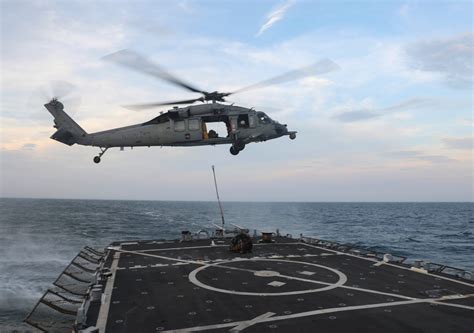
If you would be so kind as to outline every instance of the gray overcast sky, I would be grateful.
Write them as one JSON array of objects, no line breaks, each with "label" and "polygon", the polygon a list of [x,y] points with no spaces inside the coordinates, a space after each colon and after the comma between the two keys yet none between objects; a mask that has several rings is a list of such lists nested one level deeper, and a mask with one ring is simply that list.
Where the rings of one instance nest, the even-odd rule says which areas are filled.
[{"label": "gray overcast sky", "polygon": [[[473,201],[473,102],[472,97],[473,59],[472,2],[409,2],[267,1],[255,3],[248,1],[142,1],[138,2],[80,1],[21,1],[3,0],[1,4],[1,138],[0,147],[1,197],[25,197],[176,200],[214,200],[211,165],[216,164],[222,200],[297,201]],[[91,161],[99,149],[79,146],[68,147],[48,138],[54,132],[51,115],[41,106],[49,99],[39,91],[55,79],[70,82],[76,87],[72,97],[64,100],[66,110],[89,132],[148,121],[165,108],[135,113],[119,105],[197,97],[176,87],[101,61],[102,56],[124,48],[137,50],[184,79],[208,90],[232,90],[328,57],[341,67],[340,71],[237,95],[231,100],[240,105],[258,108],[298,132],[297,140],[291,141],[286,137],[264,143],[251,144],[239,156],[230,156],[227,147],[165,148],[140,148],[108,151],[98,166]]]}]

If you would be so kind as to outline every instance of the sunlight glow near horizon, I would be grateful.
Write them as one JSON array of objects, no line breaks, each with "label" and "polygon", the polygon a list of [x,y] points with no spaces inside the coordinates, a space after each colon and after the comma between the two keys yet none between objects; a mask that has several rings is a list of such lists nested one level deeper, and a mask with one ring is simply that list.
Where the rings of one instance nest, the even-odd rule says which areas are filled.
[{"label": "sunlight glow near horizon", "polygon": [[[35,2],[6,0],[1,2],[1,34],[0,195],[4,197],[33,197],[172,200],[214,200],[211,165],[216,164],[223,200],[266,201],[473,201],[473,54],[474,44],[472,2],[338,1],[181,1],[99,2],[61,1]],[[233,96],[231,100],[237,104],[262,110],[299,133],[295,141],[284,138],[248,146],[239,156],[230,156],[227,147],[165,148],[140,148],[108,151],[100,165],[94,165],[91,159],[99,150],[92,147],[66,146],[48,138],[54,132],[52,117],[42,106],[48,99],[39,91],[55,79],[70,82],[77,88],[73,96],[64,100],[66,111],[89,132],[148,121],[167,108],[135,113],[120,106],[128,104],[198,97],[169,84],[114,66],[101,60],[103,56],[124,48],[137,50],[179,77],[208,91],[236,89],[325,58],[331,59],[341,67],[339,71]]]}]

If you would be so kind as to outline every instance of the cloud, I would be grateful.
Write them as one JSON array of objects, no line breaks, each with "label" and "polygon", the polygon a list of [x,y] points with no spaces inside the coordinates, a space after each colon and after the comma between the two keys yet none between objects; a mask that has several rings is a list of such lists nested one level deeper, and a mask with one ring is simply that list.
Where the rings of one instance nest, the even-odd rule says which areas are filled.
[{"label": "cloud", "polygon": [[[360,188],[370,186],[376,172],[383,191],[387,182],[393,181],[394,189],[386,199],[405,200],[408,192],[417,200],[429,199],[435,185],[442,188],[440,199],[467,198],[470,192],[469,178],[472,168],[465,151],[446,148],[439,138],[468,135],[466,126],[453,123],[469,117],[473,99],[463,91],[450,91],[441,97],[437,88],[440,74],[407,68],[405,51],[406,39],[402,36],[372,36],[354,29],[342,32],[332,27],[303,32],[298,36],[265,44],[246,41],[249,34],[220,36],[214,32],[198,31],[196,23],[217,24],[208,15],[217,16],[214,8],[189,14],[174,3],[165,9],[158,8],[147,17],[142,10],[150,7],[133,5],[128,11],[112,5],[101,10],[66,10],[51,5],[47,12],[57,13],[49,17],[45,11],[33,9],[27,18],[16,10],[5,23],[9,32],[4,38],[0,129],[3,189],[5,195],[14,196],[156,199],[213,199],[212,187],[204,194],[193,190],[213,183],[209,177],[209,164],[220,165],[229,190],[224,200],[342,200],[380,200],[380,191],[361,192]],[[33,88],[51,80],[63,79],[75,83],[82,98],[81,107],[74,117],[82,127],[91,132],[143,122],[152,118],[166,108],[137,113],[122,109],[119,105],[187,97],[183,91],[175,87],[129,71],[119,69],[98,59],[106,54],[127,47],[136,49],[187,81],[197,84],[204,89],[231,91],[315,61],[328,56],[341,64],[342,70],[327,76],[308,77],[288,84],[237,94],[230,99],[238,105],[258,108],[299,133],[295,141],[283,138],[249,146],[237,159],[229,154],[227,146],[182,148],[146,148],[123,152],[111,148],[98,168],[91,160],[98,150],[92,147],[66,146],[48,138],[54,132],[51,115],[41,105],[45,102],[27,103]],[[153,22],[160,26],[180,28],[172,38],[135,32],[142,18],[146,24]],[[385,151],[418,151],[414,156],[404,158],[386,157]],[[411,115],[412,110],[429,105],[429,112],[417,112],[409,121],[394,117]],[[248,184],[240,179],[252,181],[258,189],[249,195]],[[295,172],[290,161],[307,160]],[[431,178],[422,187],[415,181],[421,177]],[[144,171],[128,178],[129,170],[137,168]],[[88,182],[100,184],[93,189],[82,185]],[[286,172],[288,177],[281,183],[278,177]],[[65,101],[66,112],[70,113],[71,103]],[[30,144],[36,144],[34,151],[25,150]],[[460,97],[465,105],[453,105]],[[60,179],[51,187],[52,176]],[[165,13],[169,20],[158,17],[159,13]],[[330,118],[340,116],[343,124]],[[425,98],[409,98],[415,93]],[[125,185],[115,180],[127,179]],[[156,191],[157,182],[163,191]],[[255,22],[245,22],[251,28]],[[165,170],[177,170],[172,175]],[[130,191],[119,191],[125,186]],[[406,177],[411,170],[413,178]],[[446,163],[451,158],[457,162]]]},{"label": "cloud", "polygon": [[340,121],[345,122],[352,122],[365,120],[370,119],[377,117],[381,115],[374,112],[366,110],[359,110],[357,111],[352,111],[344,112],[340,114],[333,117],[334,118]]},{"label": "cloud", "polygon": [[455,149],[466,150],[472,150],[473,148],[473,138],[471,137],[463,137],[459,138],[443,138],[442,141],[447,147]]},{"label": "cloud", "polygon": [[294,0],[290,0],[273,9],[268,15],[267,13],[267,15],[265,23],[263,24],[256,35],[257,36],[259,36],[264,32],[270,28],[277,22],[281,20],[284,16],[287,10],[294,4]]},{"label": "cloud", "polygon": [[26,143],[28,144],[24,144],[22,148],[24,150],[26,150],[31,151],[36,149],[37,145],[32,143]]},{"label": "cloud", "polygon": [[440,155],[427,154],[419,151],[409,151],[395,151],[386,153],[385,155],[392,158],[399,159],[417,160],[426,161],[435,164],[442,163],[446,163],[456,161],[451,158],[446,156]]},{"label": "cloud", "polygon": [[474,33],[471,32],[460,35],[443,39],[416,42],[408,45],[405,50],[408,57],[408,63],[411,68],[423,71],[438,73],[442,75],[446,84],[453,88],[470,88],[473,84],[473,67],[474,47]]},{"label": "cloud", "polygon": [[178,3],[178,7],[182,9],[183,11],[187,12],[191,12],[192,10],[192,8],[189,2],[190,1],[184,0],[179,2]]},{"label": "cloud", "polygon": [[391,112],[396,112],[405,110],[410,109],[422,107],[430,105],[434,102],[428,99],[418,98],[412,98],[388,107],[377,109],[367,109],[351,111],[342,112],[337,115],[333,116],[333,118],[343,122],[353,122],[366,120],[382,116],[387,114]]},{"label": "cloud", "polygon": [[395,105],[391,106],[381,109],[381,111],[397,111],[415,108],[417,108],[429,105],[433,103],[433,101],[428,99],[422,98],[412,98],[407,100],[406,100],[399,103]]},{"label": "cloud", "polygon": [[474,126],[474,119],[470,118],[465,118],[461,120],[461,124],[468,126]]},{"label": "cloud", "polygon": [[456,161],[453,159],[445,156],[439,155],[421,155],[416,157],[416,159],[417,159],[430,162],[434,164],[442,163],[446,163]]}]

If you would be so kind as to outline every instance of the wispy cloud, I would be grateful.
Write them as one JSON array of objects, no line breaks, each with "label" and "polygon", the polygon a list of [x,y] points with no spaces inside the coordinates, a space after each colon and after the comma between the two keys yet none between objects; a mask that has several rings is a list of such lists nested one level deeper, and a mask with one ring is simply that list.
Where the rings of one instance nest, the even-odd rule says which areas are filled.
[{"label": "wispy cloud", "polygon": [[472,137],[461,137],[459,138],[443,138],[442,140],[444,144],[450,148],[454,149],[471,150],[473,149],[473,141],[474,141]]},{"label": "wispy cloud", "polygon": [[[418,35],[432,41],[432,35],[416,29],[403,36],[379,33],[390,26],[374,26],[362,31],[354,27],[348,35],[346,17],[335,12],[330,24],[316,20],[300,26],[296,23],[321,6],[316,2],[292,2],[281,0],[259,4],[261,22],[246,16],[248,5],[211,6],[204,11],[196,10],[193,0],[181,2],[164,3],[158,7],[144,2],[117,7],[105,2],[54,3],[11,2],[10,15],[3,17],[9,33],[2,35],[2,94],[0,104],[0,195],[14,196],[205,200],[212,199],[212,187],[198,193],[192,188],[206,188],[210,183],[208,166],[211,161],[225,170],[223,176],[230,190],[223,193],[226,200],[386,200],[472,200],[471,184],[472,162],[468,140],[452,141],[470,136],[472,98],[469,90],[454,90],[439,86],[439,80],[445,75],[429,66],[415,66],[406,52],[409,43],[420,43]],[[43,106],[44,100],[28,102],[35,88],[53,80],[67,80],[76,86],[83,101],[74,118],[88,133],[147,121],[166,108],[137,113],[123,109],[119,105],[187,97],[180,89],[113,66],[100,60],[104,55],[123,48],[135,49],[184,79],[206,89],[231,91],[326,57],[337,60],[343,69],[328,76],[312,76],[288,84],[237,94],[232,99],[236,104],[267,112],[272,118],[299,132],[297,140],[274,140],[258,145],[250,145],[237,159],[229,154],[226,146],[185,148],[146,148],[123,152],[111,148],[98,168],[90,159],[98,150],[92,147],[66,146],[48,138],[53,134],[52,119]],[[263,38],[292,21],[290,39],[285,35],[262,44],[248,41],[248,28],[229,32],[221,29],[223,22],[233,23],[237,16],[255,35],[260,28]],[[144,169],[121,184],[103,178],[107,174],[126,175],[134,168]],[[437,37],[436,20],[419,14],[414,7],[412,15],[426,24],[432,24]],[[248,182],[242,182],[243,177],[256,184],[257,190],[248,195]],[[100,192],[82,185],[89,182],[102,183]],[[444,35],[456,39],[460,32],[448,30]],[[72,107],[71,101],[64,101],[68,114]],[[172,26],[172,36],[160,33]],[[169,190],[157,192],[155,183]],[[191,162],[197,167],[191,171],[186,166]],[[172,176],[165,170],[178,170]],[[120,190],[125,186],[129,191],[125,194]],[[430,59],[430,52],[421,54]],[[347,6],[335,6],[343,11]],[[452,71],[463,74],[463,69]]]},{"label": "wispy cloud", "polygon": [[441,39],[422,41],[408,45],[406,49],[410,64],[412,68],[423,71],[439,73],[443,75],[445,83],[452,88],[471,88],[473,84],[473,64],[472,60],[474,56],[474,33],[466,33],[458,36]]},{"label": "wispy cloud", "polygon": [[31,151],[36,149],[37,145],[32,143],[26,143],[28,144],[24,144],[22,148],[24,149],[22,150],[27,150]]},{"label": "wispy cloud", "polygon": [[270,28],[277,22],[281,20],[284,16],[288,9],[294,4],[294,0],[289,0],[275,8],[268,14],[267,14],[265,23],[261,26],[257,34],[256,35],[257,37]]},{"label": "wispy cloud", "polygon": [[355,110],[357,111],[352,111],[344,112],[340,114],[333,117],[334,118],[340,121],[345,122],[353,122],[365,120],[375,118],[380,116],[382,114],[379,114],[375,112],[367,110]]},{"label": "wispy cloud", "polygon": [[383,108],[377,109],[372,109],[354,110],[343,112],[332,117],[343,122],[352,122],[370,119],[382,116],[388,113],[393,112],[422,107],[426,105],[430,105],[432,102],[431,100],[419,98],[413,98],[401,102],[395,105]]},{"label": "wispy cloud", "polygon": [[394,152],[389,152],[384,155],[393,158],[399,159],[418,160],[424,161],[436,164],[439,163],[446,163],[456,161],[451,158],[446,156],[440,155],[427,154],[423,152],[417,151],[392,151]]}]

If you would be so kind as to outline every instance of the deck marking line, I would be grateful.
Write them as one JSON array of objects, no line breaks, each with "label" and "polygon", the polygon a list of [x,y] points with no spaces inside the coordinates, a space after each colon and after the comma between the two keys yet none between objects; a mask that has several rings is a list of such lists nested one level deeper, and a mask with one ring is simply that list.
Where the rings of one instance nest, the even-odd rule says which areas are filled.
[{"label": "deck marking line", "polygon": [[431,303],[441,305],[454,307],[466,309],[473,311],[474,311],[474,307],[469,306],[460,304],[453,303],[441,302],[435,301]]},{"label": "deck marking line", "polygon": [[[202,283],[196,278],[196,274],[201,270],[207,267],[214,267],[238,270],[254,273],[256,271],[237,267],[221,266],[218,263],[210,264],[199,261],[184,260],[175,258],[156,255],[125,250],[118,250],[121,252],[134,254],[138,255],[154,257],[167,260],[196,264],[201,266],[201,267],[191,272],[189,276],[190,281],[196,285],[203,288],[213,290],[219,292],[243,295],[274,296],[291,295],[310,293],[318,291],[326,291],[338,287],[372,293],[407,299],[414,299],[414,298],[397,294],[387,293],[368,289],[346,286],[344,285],[348,278],[342,273],[329,267],[320,265],[293,260],[261,259],[259,260],[274,261],[281,262],[281,261],[294,263],[305,264],[319,267],[330,270],[337,274],[340,278],[340,282],[334,284],[320,281],[306,279],[284,275],[280,275],[280,277],[312,283],[326,285],[326,287],[316,289],[304,290],[289,292],[281,295],[281,293],[255,293],[231,291],[215,288]],[[235,258],[230,261],[221,261],[225,263],[243,261],[254,261],[256,260]]]},{"label": "deck marking line", "polygon": [[464,294],[466,295],[460,294],[454,294],[452,295],[448,295],[441,297],[445,300],[454,299],[461,299],[474,297],[474,294]]},{"label": "deck marking line", "polygon": [[194,264],[198,265],[203,266],[207,265],[207,263],[201,261],[187,260],[157,255],[144,253],[140,252],[124,250],[118,250],[118,252],[135,254],[137,255],[153,257],[162,259],[166,260],[175,261],[183,263]]},{"label": "deck marking line", "polygon": [[[137,252],[155,252],[159,251],[180,250],[192,249],[211,248],[224,247],[228,248],[229,246],[228,244],[218,245],[217,244],[213,246],[209,245],[210,246],[203,246],[183,247],[163,248],[153,249],[134,251]],[[256,243],[258,244],[253,244],[253,246],[264,246],[275,245],[275,243]],[[279,243],[277,244],[288,245],[301,245],[301,242],[294,242],[290,243]]]},{"label": "deck marking line", "polygon": [[106,327],[109,311],[112,295],[114,284],[120,258],[120,253],[118,249],[114,255],[113,260],[111,264],[110,271],[112,274],[107,281],[102,300],[97,321],[97,326],[99,329],[99,333],[103,333],[106,331]]},{"label": "deck marking line", "polygon": [[217,245],[217,244],[213,246],[201,246],[183,247],[163,248],[159,248],[143,250],[134,251],[137,252],[149,252],[168,251],[177,250],[199,249],[216,248],[223,247],[227,247],[230,245]]},{"label": "deck marking line", "polygon": [[[347,277],[345,277],[346,281],[342,284],[337,287],[342,288],[356,290],[368,293],[389,296],[411,300],[418,298],[397,294],[389,293],[372,289],[368,289],[357,287],[346,286],[345,284],[347,281]],[[281,274],[277,276],[287,279],[324,285],[329,286],[335,285],[333,283],[326,282],[315,280],[307,279],[295,276]],[[327,266],[318,265],[310,263],[304,261],[292,260],[279,260],[267,259],[267,261],[271,261],[282,262],[280,261],[302,264],[307,264],[325,269],[332,270],[337,274],[338,270],[334,270],[334,269]],[[241,270],[243,271],[254,272],[254,271],[247,269],[236,267],[231,267],[223,265],[219,267],[226,267],[232,269]],[[340,274],[345,275],[344,273],[340,272]],[[217,265],[213,265],[214,267],[218,267]]]},{"label": "deck marking line", "polygon": [[[422,303],[430,303],[444,300],[445,296],[437,299],[419,299],[403,301],[370,304],[366,305],[352,306],[333,308],[321,309],[279,316],[259,319],[259,323],[278,321],[317,315],[322,314],[327,314],[337,312],[341,312],[365,309],[371,309],[383,307],[389,307]],[[239,321],[227,323],[192,327],[187,328],[163,331],[166,333],[180,333],[202,331],[230,327],[234,327],[247,322],[246,320],[244,321]],[[455,298],[461,299],[473,296],[471,295],[460,295]]]},{"label": "deck marking line", "polygon": [[249,327],[258,323],[263,319],[268,318],[276,314],[272,312],[268,312],[264,314],[263,314],[252,319],[247,321],[241,322],[240,324],[229,330],[229,332],[239,332]]},{"label": "deck marking line", "polygon": [[232,270],[243,271],[253,273],[257,272],[254,270],[237,267],[227,266],[225,264],[234,262],[236,261],[230,261],[212,264],[198,268],[190,273],[188,277],[191,282],[200,287],[219,292],[242,295],[261,296],[277,296],[292,295],[325,291],[338,287],[348,289],[364,292],[388,296],[410,300],[416,299],[417,298],[402,295],[357,287],[343,285],[347,282],[347,278],[343,273],[329,267],[306,262],[287,260],[262,259],[260,260],[265,261],[287,262],[311,265],[330,270],[337,274],[343,280],[336,283],[331,283],[320,281],[285,275],[280,274],[278,277],[305,282],[329,286],[323,288],[294,291],[283,293],[261,293],[247,292],[231,291],[212,287],[199,281],[196,276],[199,271],[209,267],[224,268]]},{"label": "deck marking line", "polygon": [[346,286],[341,286],[341,288],[349,289],[364,292],[382,295],[405,299],[410,300],[414,300],[418,299],[418,298],[406,296],[399,294],[398,294],[383,292],[375,290],[362,288],[358,287]]},{"label": "deck marking line", "polygon": [[[453,303],[443,302],[436,300],[434,300],[433,303],[437,304],[444,305],[461,308],[472,310],[474,310],[474,307],[469,306],[460,304]],[[447,301],[445,300],[465,299],[474,297],[474,294],[469,294],[465,295],[450,295],[444,296],[443,295],[442,300]]]},{"label": "deck marking line", "polygon": [[[378,260],[365,257],[342,252],[317,246],[315,245],[309,244],[302,242],[304,245],[322,250],[329,251],[342,255],[345,255],[357,258],[374,262],[378,262]],[[423,274],[442,279],[471,287],[474,287],[474,284],[457,280],[439,275],[428,273],[423,273]],[[417,272],[409,268],[400,266],[389,263],[384,263],[384,265],[386,265],[397,268],[410,271],[413,272]]]},{"label": "deck marking line", "polygon": [[[323,282],[296,277],[282,275],[278,275],[278,277],[312,283],[315,284],[325,285],[325,287],[314,289],[309,289],[293,291],[273,293],[243,292],[239,291],[215,288],[215,287],[205,284],[198,280],[196,276],[200,271],[210,267],[214,267],[228,269],[241,270],[253,273],[258,271],[217,264],[211,264],[199,267],[192,271],[188,276],[189,281],[199,287],[210,290],[223,293],[239,295],[262,296],[273,296],[294,295],[325,291],[339,287],[340,287],[347,281],[347,277],[342,273],[332,268],[312,263],[299,262],[299,261],[284,260],[264,259],[262,258],[257,261],[263,261],[286,262],[302,264],[313,266],[328,270],[339,276],[339,280],[334,283]],[[236,261],[229,261],[227,262],[223,262],[223,264],[235,262]],[[250,260],[254,262],[258,260]],[[250,261],[249,259],[244,261]]]},{"label": "deck marking line", "polygon": [[[465,285],[469,287],[474,288],[474,284],[473,284],[466,282],[457,280],[439,275],[434,274],[427,272],[429,273],[418,273],[421,274],[428,275],[432,277],[439,278],[448,281],[460,284]],[[393,264],[387,263],[384,264],[386,265],[406,270],[413,272],[417,272],[410,268],[402,267]]]},{"label": "deck marking line", "polygon": [[[364,292],[388,296],[410,300],[416,299],[417,298],[402,295],[400,294],[389,293],[381,291],[356,287],[349,286],[342,284],[337,286],[337,287]],[[329,286],[334,286],[334,283],[330,283],[317,280],[308,279],[300,277],[296,277],[280,274],[279,277],[298,281],[324,285]],[[249,272],[252,273],[257,272],[250,269],[238,268],[240,267],[225,266],[225,264],[230,262],[225,262],[220,265],[213,264],[209,266]],[[318,265],[299,261],[285,260],[279,260],[267,259],[267,261],[271,261],[282,262],[280,261],[295,263],[314,265],[322,268],[332,270],[332,269],[326,266]],[[305,291],[297,291],[298,294],[320,291],[324,291],[329,289],[318,289],[311,291],[309,289]],[[251,293],[251,295],[255,295],[258,293]],[[193,278],[195,278],[195,274],[193,274]],[[296,293],[296,291],[288,293]],[[260,296],[264,296],[263,294],[259,294]],[[199,270],[206,268],[199,268]],[[282,296],[280,295],[273,295],[276,296]],[[342,272],[340,273],[345,276]],[[335,270],[334,270],[336,272],[340,272]]]},{"label": "deck marking line", "polygon": [[[342,284],[337,283],[335,284],[289,276],[284,275],[280,275],[280,277],[306,282],[327,285],[327,287],[317,289],[288,292],[289,294],[298,294],[314,292],[318,290],[323,291],[338,287],[372,293],[413,300],[416,298],[396,294],[388,293],[356,287],[346,286],[343,284],[347,281],[347,277],[343,273],[328,267],[299,261],[287,260],[262,259],[260,260],[275,261],[281,261],[295,263],[303,263],[331,270],[341,277],[341,273],[345,278]],[[175,258],[156,255],[125,250],[117,250],[120,252],[128,253],[159,258],[167,260],[196,264],[202,266],[190,273],[189,278],[191,282],[201,287],[219,292],[247,295],[274,296],[281,296],[280,293],[253,293],[230,291],[215,288],[201,283],[196,277],[197,272],[207,267],[219,267],[218,264],[210,264],[200,261],[184,260]],[[241,259],[235,258],[230,262],[243,261],[256,261],[249,259]],[[228,266],[220,266],[221,267],[229,268],[237,270],[246,270],[239,268],[232,268]],[[247,270],[245,271],[256,272],[251,270]],[[360,258],[358,255],[354,257]],[[361,258],[365,260],[369,258]],[[371,261],[379,261],[368,259]],[[391,264],[385,263],[387,265]],[[395,267],[399,266],[393,265]]]}]

